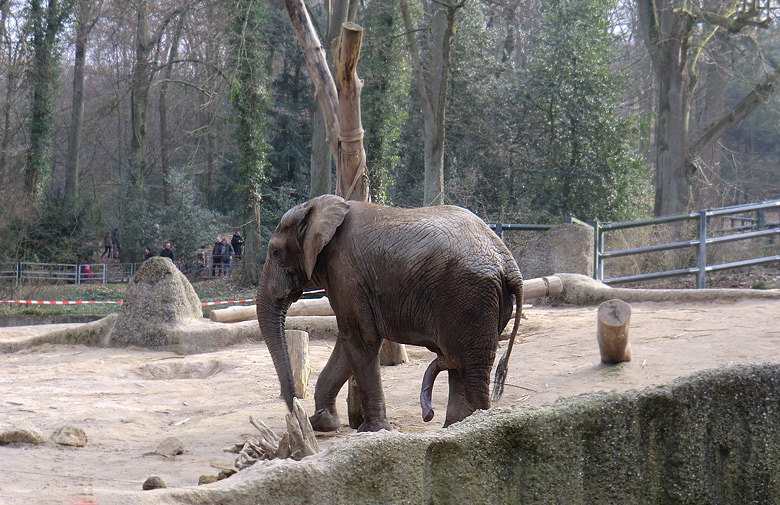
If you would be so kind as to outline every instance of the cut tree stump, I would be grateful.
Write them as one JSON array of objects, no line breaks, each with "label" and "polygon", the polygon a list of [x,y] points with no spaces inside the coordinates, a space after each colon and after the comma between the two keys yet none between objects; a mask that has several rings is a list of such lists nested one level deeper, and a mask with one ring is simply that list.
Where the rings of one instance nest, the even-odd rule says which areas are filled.
[{"label": "cut tree stump", "polygon": [[597,313],[597,336],[602,363],[617,363],[631,360],[631,349],[629,341],[629,324],[631,312],[630,305],[618,299],[604,301],[599,307]]},{"label": "cut tree stump", "polygon": [[409,359],[404,345],[394,342],[388,340],[384,340],[380,349],[380,364],[384,366],[391,366],[409,363]]},{"label": "cut tree stump", "polygon": [[306,398],[306,392],[311,371],[309,352],[309,336],[307,332],[299,330],[286,330],[285,332],[295,388],[296,395],[300,398]]}]

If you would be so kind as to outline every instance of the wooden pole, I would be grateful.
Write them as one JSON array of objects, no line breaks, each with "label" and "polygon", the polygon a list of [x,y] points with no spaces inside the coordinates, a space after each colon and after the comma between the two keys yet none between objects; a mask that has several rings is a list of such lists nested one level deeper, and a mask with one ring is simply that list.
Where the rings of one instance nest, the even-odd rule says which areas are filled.
[{"label": "wooden pole", "polygon": [[306,391],[311,370],[308,341],[309,343],[309,336],[307,332],[299,330],[286,330],[285,332],[295,388],[295,393],[298,398],[306,398]]},{"label": "wooden pole", "polygon": [[602,363],[617,363],[631,360],[631,349],[629,341],[629,324],[631,312],[630,305],[618,299],[604,301],[599,307],[597,313],[597,336]]},{"label": "wooden pole", "polygon": [[362,127],[360,98],[363,85],[357,74],[357,64],[360,54],[363,32],[363,28],[356,24],[347,22],[342,25],[340,37],[334,46],[336,58],[335,69],[335,83],[338,94],[338,102],[340,130],[338,136],[337,183],[337,194],[348,200],[369,201],[368,182],[366,171],[366,157],[363,144],[364,131]]}]

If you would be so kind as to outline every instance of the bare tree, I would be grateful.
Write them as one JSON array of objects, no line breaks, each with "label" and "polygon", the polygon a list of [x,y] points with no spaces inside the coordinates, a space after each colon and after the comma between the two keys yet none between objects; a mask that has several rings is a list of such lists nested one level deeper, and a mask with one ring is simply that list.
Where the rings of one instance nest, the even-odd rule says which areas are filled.
[{"label": "bare tree", "polygon": [[[326,128],[319,105],[315,103],[312,110],[311,159],[311,176],[310,196],[313,197],[331,192],[331,174],[332,160],[326,139]],[[358,0],[327,0],[327,31],[325,37],[326,47],[340,36],[341,26],[346,22],[355,22],[358,6]],[[332,73],[334,62],[334,53],[331,49],[329,64]]]},{"label": "bare tree", "polygon": [[337,167],[337,193],[347,199],[367,201],[369,196],[365,154],[363,147],[363,132],[360,113],[360,91],[363,83],[357,78],[356,69],[362,38],[362,28],[349,22],[342,25],[338,46],[334,50],[336,65],[335,80],[329,69],[324,51],[302,0],[283,0],[297,38],[304,54],[310,76],[315,86],[315,94],[323,115],[326,131],[326,140]]},{"label": "bare tree", "polygon": [[102,6],[102,0],[78,0],[76,7],[76,32],[74,46],[75,52],[73,78],[71,121],[68,133],[68,143],[66,163],[65,186],[65,194],[72,199],[77,196],[79,191],[79,161],[83,123],[84,101],[84,88],[86,53],[90,33],[99,19]]},{"label": "bare tree", "polygon": [[424,189],[424,205],[439,205],[444,203],[444,149],[446,101],[450,67],[450,49],[455,26],[455,14],[465,4],[465,0],[450,2],[438,0],[431,3],[432,15],[431,24],[432,42],[430,52],[430,70],[427,79],[424,75],[420,48],[415,35],[417,30],[413,25],[407,0],[400,0],[409,49],[422,107],[424,123],[424,162],[425,166]]},{"label": "bare tree", "polygon": [[655,199],[654,211],[656,215],[669,215],[687,211],[691,205],[693,180],[698,168],[699,158],[706,148],[765,101],[775,90],[780,79],[780,67],[771,71],[733,108],[702,131],[698,138],[691,140],[689,128],[692,95],[698,83],[697,64],[703,49],[718,31],[737,33],[749,27],[767,27],[770,21],[769,12],[771,0],[765,0],[765,6],[760,6],[757,1],[730,0],[722,2],[709,9],[702,5],[674,0],[638,0],[640,25],[652,60],[658,83],[656,136]]}]

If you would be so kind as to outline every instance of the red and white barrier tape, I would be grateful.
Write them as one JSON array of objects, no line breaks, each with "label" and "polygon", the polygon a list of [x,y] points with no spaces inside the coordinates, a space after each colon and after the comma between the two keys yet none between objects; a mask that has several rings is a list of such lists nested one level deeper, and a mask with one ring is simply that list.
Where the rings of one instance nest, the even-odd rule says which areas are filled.
[{"label": "red and white barrier tape", "polygon": [[71,305],[94,304],[122,304],[122,301],[57,301],[35,300],[0,300],[0,303],[13,303],[22,304],[45,305]]},{"label": "red and white barrier tape", "polygon": [[[0,300],[0,303],[11,303],[37,305],[72,305],[95,304],[122,304],[122,301],[59,301],[37,300]],[[231,300],[219,301],[201,302],[201,306],[209,306],[225,304],[240,303],[246,303],[255,302],[256,298],[250,299]],[[324,290],[319,290],[307,291],[303,294],[309,294],[324,293]]]}]

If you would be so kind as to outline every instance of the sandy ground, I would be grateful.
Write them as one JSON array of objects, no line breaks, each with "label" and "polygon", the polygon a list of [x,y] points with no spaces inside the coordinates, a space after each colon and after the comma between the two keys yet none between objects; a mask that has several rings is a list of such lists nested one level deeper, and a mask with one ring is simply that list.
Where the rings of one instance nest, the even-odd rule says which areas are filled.
[{"label": "sandy ground", "polygon": [[[171,487],[196,485],[200,476],[233,466],[235,456],[222,450],[255,433],[248,421],[250,415],[263,420],[278,433],[284,431],[284,408],[269,355],[263,344],[246,344],[211,353],[186,356],[135,349],[92,348],[81,346],[47,345],[11,354],[0,354],[0,431],[22,422],[33,423],[48,436],[59,426],[68,422],[84,429],[90,440],[84,449],[54,445],[0,447],[0,504],[73,504],[90,497],[96,489],[139,490],[146,477],[158,475]],[[634,361],[618,366],[601,365],[595,335],[596,307],[531,307],[522,326],[522,340],[513,351],[505,394],[498,404],[505,406],[539,406],[563,397],[587,392],[636,389],[661,384],[696,371],[730,364],[778,361],[780,347],[779,302],[759,300],[724,304],[690,305],[682,303],[634,303],[630,331]],[[423,348],[407,347],[412,364],[382,368],[389,420],[400,431],[421,432],[442,429],[447,393],[446,373],[439,376],[433,395],[436,417],[430,424],[422,423],[418,398],[421,378],[433,355]],[[313,385],[332,348],[332,342],[312,340],[310,348],[313,370],[305,409],[313,412]],[[153,454],[160,441],[174,435],[184,442],[185,454],[169,458]],[[0,341],[46,331],[47,327],[0,328]],[[353,431],[345,427],[336,434],[319,436],[321,445],[327,446],[335,437],[349,436]],[[343,423],[346,419],[345,398],[339,400]]]}]

